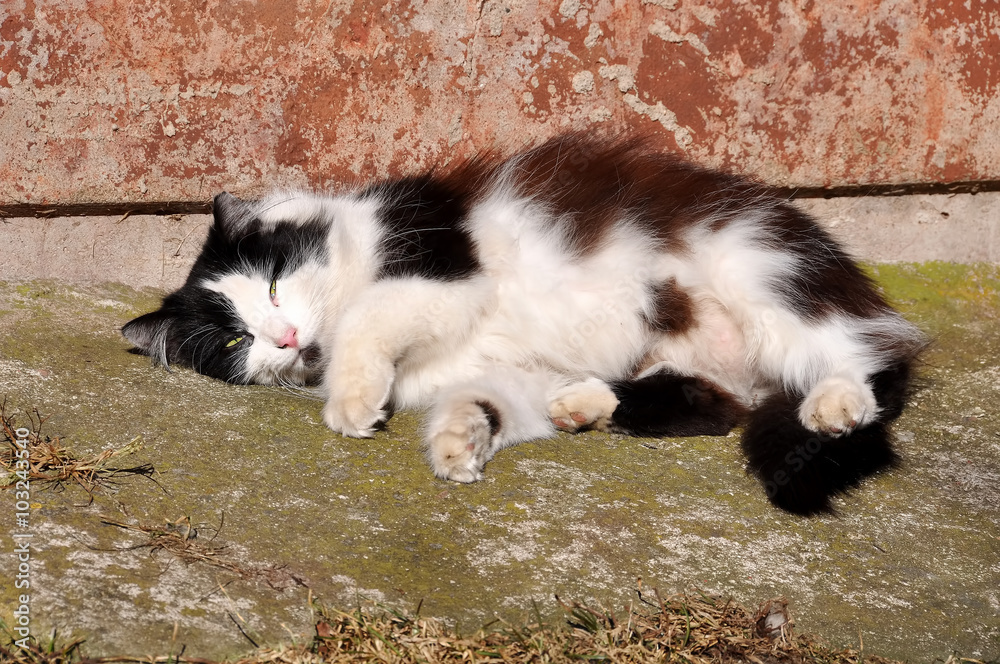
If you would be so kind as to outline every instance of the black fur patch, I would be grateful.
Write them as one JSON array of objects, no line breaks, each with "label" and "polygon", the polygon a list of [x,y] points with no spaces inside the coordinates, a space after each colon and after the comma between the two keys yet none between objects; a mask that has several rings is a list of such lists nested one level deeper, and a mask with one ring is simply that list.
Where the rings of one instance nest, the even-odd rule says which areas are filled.
[{"label": "black fur patch", "polygon": [[[196,284],[234,272],[259,274],[269,279],[291,272],[310,259],[323,263],[327,262],[326,241],[329,231],[329,224],[319,219],[296,223],[286,221],[265,225],[257,218],[244,216],[241,210],[232,211],[234,204],[216,205],[213,225],[204,246],[187,279],[186,285]],[[216,200],[223,199],[221,194]],[[240,215],[235,218],[229,215]]]},{"label": "black fur patch", "polygon": [[495,435],[501,431],[502,427],[502,419],[499,411],[493,403],[486,401],[476,401],[475,404],[481,408],[486,416],[489,423],[490,431],[491,435]]},{"label": "black fur patch", "polygon": [[579,255],[586,255],[602,247],[610,230],[620,223],[629,223],[648,231],[666,250],[679,251],[685,248],[683,236],[688,229],[706,219],[730,216],[742,210],[755,187],[740,178],[698,167],[676,156],[652,150],[647,139],[639,134],[628,138],[589,132],[566,133],[517,156],[518,185],[526,195],[545,204],[558,220],[568,240],[569,248]]},{"label": "black fur patch", "polygon": [[688,330],[695,323],[694,306],[691,297],[677,285],[676,280],[673,278],[652,289],[654,315],[649,321],[650,326],[658,331],[670,334],[680,334]]},{"label": "black fur patch", "polygon": [[374,187],[366,192],[365,196],[384,202],[378,214],[387,231],[383,244],[384,256],[377,278],[416,276],[434,279],[451,280],[465,278],[479,270],[479,264],[474,244],[464,225],[468,203],[462,191],[429,175],[420,177],[412,177]]},{"label": "black fur patch", "polygon": [[746,410],[733,396],[707,380],[665,372],[660,372],[640,379],[612,383],[611,388],[620,401],[611,418],[610,430],[637,436],[656,437],[709,435],[725,435],[745,418]]},{"label": "black fur patch", "polygon": [[[243,324],[233,312],[228,299],[216,292],[193,285],[187,285],[165,298],[160,310],[139,317],[123,326],[122,333],[143,352],[164,365],[176,364],[193,368],[200,373],[230,382],[244,382],[245,353],[254,340],[243,328]],[[238,345],[228,347],[229,342],[240,337],[244,337]]]},{"label": "black fur patch", "polygon": [[764,229],[770,238],[769,243],[775,251],[796,256],[800,266],[796,274],[783,283],[775,284],[790,307],[806,319],[819,320],[831,313],[846,313],[861,317],[877,316],[891,310],[871,278],[861,270],[851,257],[810,217],[786,204],[778,204],[764,222]]}]

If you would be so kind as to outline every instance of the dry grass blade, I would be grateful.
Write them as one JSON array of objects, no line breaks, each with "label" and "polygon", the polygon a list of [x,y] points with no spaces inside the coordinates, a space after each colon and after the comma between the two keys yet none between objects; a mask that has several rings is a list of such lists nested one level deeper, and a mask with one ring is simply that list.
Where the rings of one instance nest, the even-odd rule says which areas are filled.
[{"label": "dry grass blade", "polygon": [[9,662],[19,664],[63,664],[78,663],[83,659],[79,651],[84,641],[83,639],[75,639],[56,648],[56,637],[54,633],[46,647],[34,641],[29,643],[27,648],[20,648],[14,644],[14,637],[10,635],[5,625],[2,626],[7,633],[12,642],[7,645],[0,645],[0,662],[5,664]]},{"label": "dry grass blade", "polygon": [[193,526],[188,516],[174,521],[168,521],[161,525],[130,524],[104,519],[102,523],[148,536],[148,540],[122,550],[148,549],[153,554],[165,552],[186,563],[202,563],[231,572],[244,579],[263,581],[273,588],[279,590],[296,585],[306,587],[307,583],[304,578],[280,566],[265,566],[241,564],[228,557],[228,547],[197,539],[198,531]]},{"label": "dry grass blade", "polygon": [[192,664],[220,664],[214,661],[200,658],[174,656],[154,657],[105,657],[95,658],[87,657],[81,652],[84,639],[76,639],[64,645],[56,646],[57,635],[53,635],[45,646],[33,641],[25,648],[20,648],[12,643],[8,645],[0,645],[0,664],[144,664],[178,664],[183,661]]},{"label": "dry grass blade", "polygon": [[[397,612],[366,613],[322,612],[312,646],[296,649],[262,650],[242,664],[313,662],[353,663],[358,662],[418,662],[441,663],[461,662],[516,663],[538,662],[709,663],[725,662],[862,664],[888,664],[891,660],[861,655],[853,650],[833,651],[803,636],[794,637],[786,624],[774,639],[756,634],[757,613],[716,597],[678,595],[650,602],[641,597],[640,608],[630,607],[622,620],[610,612],[555,598],[566,614],[566,625],[552,627],[539,623],[465,637],[454,634],[438,621],[403,616]],[[783,600],[772,602],[784,608]]]},{"label": "dry grass blade", "polygon": [[[109,464],[114,460],[134,453],[142,447],[141,437],[137,437],[121,448],[105,450],[91,457],[80,459],[63,446],[61,439],[43,435],[41,431],[45,420],[36,410],[28,415],[27,438],[19,437],[16,433],[19,429],[13,416],[7,414],[5,401],[0,407],[0,426],[6,445],[0,453],[0,465],[7,474],[0,487],[4,489],[14,486],[19,479],[43,483],[58,490],[64,489],[66,485],[75,484],[83,488],[92,503],[96,491],[114,486],[119,478],[125,476],[142,476],[155,482],[153,465],[147,463],[129,467],[116,467]],[[19,453],[23,455],[27,451],[27,468],[18,465]]]},{"label": "dry grass blade", "polygon": [[[439,621],[383,608],[348,612],[319,608],[314,637],[309,643],[257,650],[251,655],[235,660],[233,664],[351,664],[364,662],[450,664],[461,662],[492,664],[610,662],[629,664],[752,662],[758,664],[804,663],[833,664],[897,664],[890,660],[850,650],[833,650],[805,636],[793,636],[787,622],[773,639],[758,634],[757,621],[763,616],[780,614],[786,620],[788,610],[783,600],[771,600],[753,612],[731,601],[699,594],[658,597],[653,601],[641,596],[638,605],[626,609],[627,619],[618,619],[610,612],[556,599],[567,615],[567,624],[553,626],[537,623],[461,636]],[[155,657],[108,657],[93,659],[84,656],[78,640],[63,649],[35,649],[22,655],[0,646],[0,660],[29,664],[86,664],[191,662],[195,664],[211,664],[205,660],[185,656]],[[943,664],[987,664],[980,661],[952,656]],[[178,528],[164,528],[164,536],[180,536],[188,525],[181,523]]]}]

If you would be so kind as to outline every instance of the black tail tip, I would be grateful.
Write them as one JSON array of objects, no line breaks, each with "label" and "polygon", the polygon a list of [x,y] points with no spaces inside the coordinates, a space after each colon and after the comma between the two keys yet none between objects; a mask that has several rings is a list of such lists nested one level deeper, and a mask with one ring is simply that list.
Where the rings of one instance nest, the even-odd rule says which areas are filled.
[{"label": "black tail tip", "polygon": [[834,437],[806,430],[799,421],[792,401],[784,394],[773,396],[755,411],[743,434],[742,447],[747,459],[747,471],[761,482],[771,503],[776,507],[792,514],[810,516],[835,513],[832,498],[845,494],[867,478],[898,466],[899,458],[893,449],[887,423],[877,422],[843,437]]}]

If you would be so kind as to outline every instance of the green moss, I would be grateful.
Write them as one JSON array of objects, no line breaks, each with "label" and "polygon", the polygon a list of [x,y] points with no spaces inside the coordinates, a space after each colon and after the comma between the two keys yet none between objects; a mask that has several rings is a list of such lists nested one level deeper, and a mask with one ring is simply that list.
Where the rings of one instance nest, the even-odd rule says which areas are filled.
[{"label": "green moss", "polygon": [[942,306],[956,306],[994,314],[1000,287],[1000,266],[988,264],[961,264],[941,262],[930,262],[919,264],[886,264],[870,266],[871,273],[897,303],[927,307],[923,313],[934,319],[940,315]]}]

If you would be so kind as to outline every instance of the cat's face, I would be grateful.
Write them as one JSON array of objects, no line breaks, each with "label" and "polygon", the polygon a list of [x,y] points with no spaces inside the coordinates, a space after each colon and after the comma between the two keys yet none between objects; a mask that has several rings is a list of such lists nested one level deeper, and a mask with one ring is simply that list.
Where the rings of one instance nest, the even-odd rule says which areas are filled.
[{"label": "cat's face", "polygon": [[319,378],[322,352],[318,342],[323,328],[322,281],[326,260],[325,239],[329,228],[322,220],[290,221],[262,220],[254,206],[224,193],[215,199],[213,228],[184,286],[165,298],[161,309],[128,322],[121,331],[139,350],[163,365],[178,364],[229,382],[280,385],[304,385]]}]

